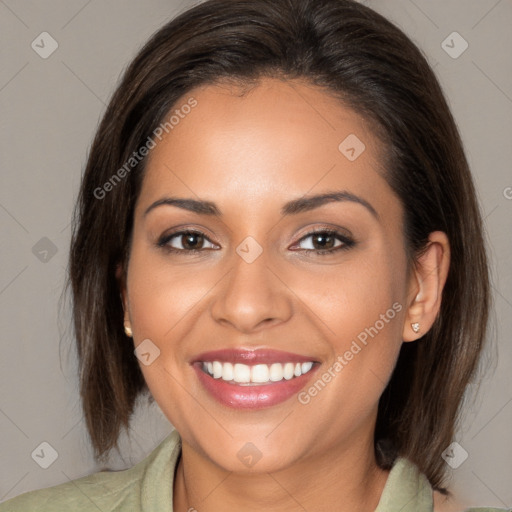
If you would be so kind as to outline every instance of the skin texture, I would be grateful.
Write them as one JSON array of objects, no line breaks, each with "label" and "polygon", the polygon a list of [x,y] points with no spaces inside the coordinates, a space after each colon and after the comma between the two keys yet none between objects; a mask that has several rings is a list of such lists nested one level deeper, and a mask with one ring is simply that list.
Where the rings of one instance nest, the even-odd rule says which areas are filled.
[{"label": "skin texture", "polygon": [[[378,401],[395,365],[402,342],[416,342],[430,328],[438,312],[449,263],[449,244],[443,232],[431,233],[429,248],[414,267],[409,268],[405,254],[402,205],[383,177],[379,155],[383,149],[363,119],[318,88],[299,81],[266,79],[244,95],[228,84],[197,88],[177,105],[194,96],[198,105],[152,150],[134,216],[133,238],[125,283],[121,283],[125,310],[125,324],[132,328],[135,347],[148,337],[161,352],[151,365],[140,365],[153,397],[183,438],[183,452],[176,474],[174,506],[180,512],[193,507],[201,512],[241,510],[344,510],[374,511],[389,473],[377,468],[372,447]],[[237,410],[221,405],[204,390],[189,362],[201,352],[225,348],[271,348],[309,356],[321,364],[307,388],[348,350],[356,336],[381,318],[396,303],[402,308],[307,405],[301,404],[295,396],[279,405],[255,411]],[[377,215],[353,201],[331,202],[310,211],[284,216],[279,212],[284,203],[300,197],[343,190],[370,202]],[[172,253],[157,245],[161,236],[185,228],[203,232],[202,253]],[[143,215],[150,205],[166,196],[214,201],[223,216],[217,218],[164,204]],[[317,254],[316,236],[304,238],[309,231],[331,228],[356,241],[352,247],[329,254]],[[351,133],[365,143],[365,151],[354,161],[349,161],[337,147]],[[253,263],[246,263],[235,250],[248,235],[254,238],[264,251]],[[236,455],[249,442],[256,446],[262,458],[249,469]],[[180,235],[172,240],[175,248],[183,248],[187,242]],[[419,334],[410,329],[413,322],[421,324]]]}]

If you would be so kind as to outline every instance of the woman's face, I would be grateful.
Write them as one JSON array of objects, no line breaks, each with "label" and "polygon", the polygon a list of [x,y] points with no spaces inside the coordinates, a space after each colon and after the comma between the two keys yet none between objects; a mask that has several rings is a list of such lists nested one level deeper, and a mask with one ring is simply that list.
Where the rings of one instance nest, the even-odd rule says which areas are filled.
[{"label": "woman's face", "polygon": [[[302,83],[266,79],[245,95],[233,88],[212,85],[198,88],[178,102],[173,112],[193,97],[197,102],[193,109],[183,108],[178,122],[150,153],[142,189],[136,205],[125,296],[126,320],[131,324],[140,365],[152,395],[191,450],[230,471],[274,471],[337,452],[371,447],[378,401],[393,370],[403,338],[404,317],[412,284],[408,281],[401,203],[381,175],[380,145],[359,116],[317,88]],[[325,201],[325,194],[338,194]]]}]

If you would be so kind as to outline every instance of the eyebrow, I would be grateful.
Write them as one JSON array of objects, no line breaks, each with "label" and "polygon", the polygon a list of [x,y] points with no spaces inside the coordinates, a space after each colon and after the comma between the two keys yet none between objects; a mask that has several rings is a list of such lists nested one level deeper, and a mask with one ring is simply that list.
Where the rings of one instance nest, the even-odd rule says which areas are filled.
[{"label": "eyebrow", "polygon": [[[310,196],[306,196],[286,202],[280,211],[283,216],[292,215],[312,210],[332,202],[350,202],[362,205],[377,219],[379,219],[379,215],[373,206],[366,200],[356,195],[346,191],[337,191]],[[183,209],[202,215],[221,217],[222,214],[214,202],[208,201],[174,197],[163,197],[150,205],[144,212],[144,216],[159,206],[166,205],[174,206]]]}]

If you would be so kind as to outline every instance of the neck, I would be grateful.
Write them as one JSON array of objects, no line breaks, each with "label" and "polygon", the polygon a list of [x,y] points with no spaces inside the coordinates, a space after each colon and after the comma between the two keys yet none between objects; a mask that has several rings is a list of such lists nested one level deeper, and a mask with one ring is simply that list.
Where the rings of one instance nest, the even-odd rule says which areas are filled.
[{"label": "neck", "polygon": [[201,512],[262,511],[276,512],[325,510],[329,509],[344,512],[356,510],[363,512],[373,512],[377,506],[389,472],[379,468],[375,460],[372,435],[371,441],[359,445],[357,449],[349,443],[340,444],[312,457],[298,461],[290,467],[271,473],[237,473],[224,470],[210,460],[197,453],[191,446],[184,442],[174,484],[174,511],[179,512],[196,511]]}]

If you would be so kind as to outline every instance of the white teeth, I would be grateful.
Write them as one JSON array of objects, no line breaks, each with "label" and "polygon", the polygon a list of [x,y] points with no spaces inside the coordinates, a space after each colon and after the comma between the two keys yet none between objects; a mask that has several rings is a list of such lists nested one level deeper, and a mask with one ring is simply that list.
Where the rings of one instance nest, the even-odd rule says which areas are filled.
[{"label": "white teeth", "polygon": [[259,364],[252,367],[251,374],[251,381],[255,383],[263,383],[268,382],[269,378],[269,367],[265,364]]},{"label": "white teeth", "polygon": [[293,363],[286,363],[284,367],[284,370],[283,375],[286,380],[289,380],[293,378],[294,374],[294,367]]},{"label": "white teeth", "polygon": [[270,365],[264,364],[257,364],[253,366],[239,363],[233,365],[233,363],[216,361],[210,362],[211,361],[202,363],[202,369],[211,376],[216,379],[221,379],[225,381],[232,381],[242,384],[263,384],[271,382],[278,382],[284,379],[289,380],[309,372],[313,366],[314,362],[296,363],[289,362],[284,364],[278,363],[274,363]]},{"label": "white teeth", "polygon": [[311,362],[306,362],[301,364],[301,373],[304,374],[310,371],[313,365],[313,363]]},{"label": "white teeth", "polygon": [[230,363],[224,363],[223,366],[222,376],[221,376],[223,380],[228,381],[230,381],[234,379],[234,369],[232,364]]},{"label": "white teeth", "polygon": [[223,367],[222,363],[218,362],[219,361],[214,361],[213,364],[213,377],[216,378],[220,378],[222,375],[223,371]]},{"label": "white teeth", "polygon": [[235,364],[233,368],[233,381],[240,383],[247,383],[251,381],[251,371],[250,367],[244,364]]},{"label": "white teeth", "polygon": [[278,363],[275,363],[270,366],[270,381],[275,382],[277,382],[283,379],[283,373],[284,373],[282,364]]}]

